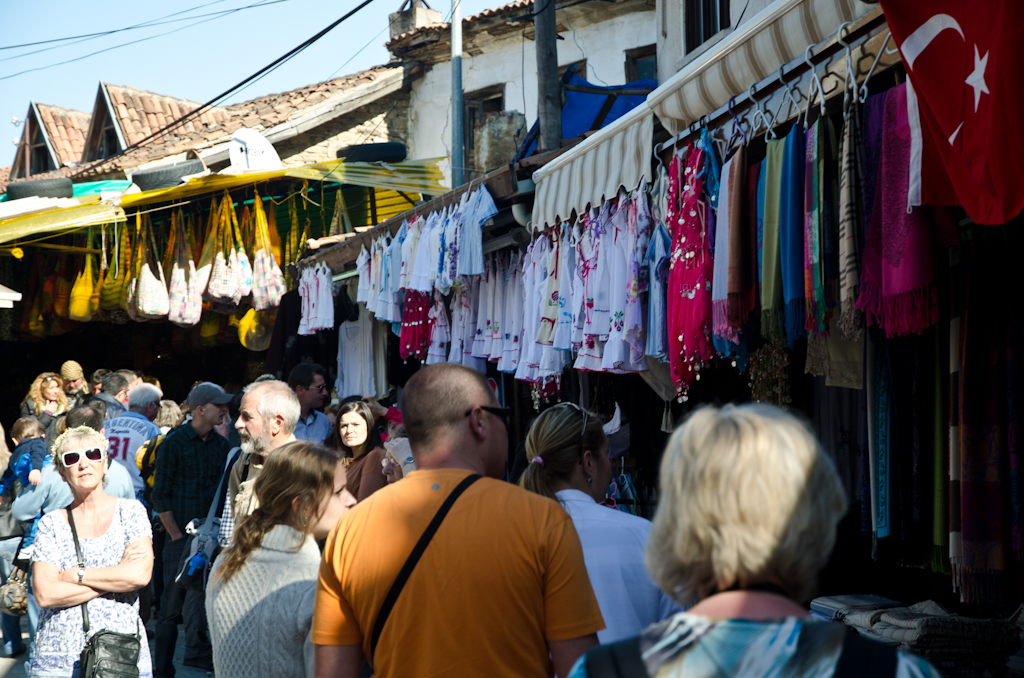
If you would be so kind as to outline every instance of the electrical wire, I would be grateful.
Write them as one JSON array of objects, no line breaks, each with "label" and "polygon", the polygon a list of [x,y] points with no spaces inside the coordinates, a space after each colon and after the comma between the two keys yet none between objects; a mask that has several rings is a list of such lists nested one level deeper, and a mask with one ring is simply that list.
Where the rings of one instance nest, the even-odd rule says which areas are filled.
[{"label": "electrical wire", "polygon": [[164,127],[108,158],[97,161],[81,169],[72,176],[78,176],[87,171],[96,169],[156,138],[162,137],[173,129],[188,121],[197,117],[205,111],[221,102],[228,97],[264,77],[323,37],[332,30],[352,16],[373,2],[375,0],[364,0],[360,4],[332,23],[269,64],[200,106],[191,112],[178,118]]},{"label": "electrical wire", "polygon": [[[244,7],[173,19],[165,17],[122,29],[60,39],[60,41],[74,40],[74,42],[46,47],[41,49],[12,56],[1,58],[0,62],[12,60],[49,51],[68,47],[101,37],[126,31],[142,28],[149,28],[207,17],[219,18],[239,11],[276,3],[262,0],[261,1]],[[0,49],[11,49],[11,47],[0,47]],[[54,41],[44,41],[36,45]],[[223,2],[227,0],[216,0],[216,2]]]},{"label": "electrical wire", "polygon": [[153,23],[166,19],[227,1],[228,0],[214,0],[211,2],[196,6],[186,10],[182,10],[162,17],[138,24],[118,29],[74,36],[44,40],[16,45],[0,46],[0,50],[4,50],[35,46],[57,42],[102,36],[149,26],[157,24]]},{"label": "electrical wire", "polygon": [[71,59],[25,70],[5,76],[0,76],[0,81],[10,79],[18,76],[80,61],[93,56],[143,42],[175,33],[237,12],[256,7],[261,7],[290,1],[288,0],[261,0],[260,2],[240,8],[226,11],[218,16],[201,20],[166,32],[113,46]]}]

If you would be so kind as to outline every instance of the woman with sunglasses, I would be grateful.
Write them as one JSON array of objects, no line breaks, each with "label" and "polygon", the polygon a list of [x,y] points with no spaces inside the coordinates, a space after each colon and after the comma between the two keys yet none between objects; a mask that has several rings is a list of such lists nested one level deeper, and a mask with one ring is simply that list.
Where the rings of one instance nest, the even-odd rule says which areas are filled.
[{"label": "woman with sunglasses", "polygon": [[636,635],[644,628],[678,611],[676,604],[653,584],[645,569],[644,552],[650,527],[649,521],[601,505],[613,475],[607,440],[599,418],[571,403],[563,403],[541,413],[531,426],[526,439],[527,458],[531,461],[518,482],[521,487],[560,502],[569,514],[580,539],[587,571],[606,626],[597,636],[603,645]]},{"label": "woman with sunglasses", "polygon": [[58,434],[56,428],[58,419],[69,410],[68,403],[63,386],[63,380],[58,374],[45,372],[37,376],[33,381],[22,403],[20,417],[36,417],[44,429],[47,448],[51,448]]},{"label": "woman with sunglasses", "polygon": [[337,421],[332,437],[332,447],[348,460],[347,483],[349,491],[361,501],[386,485],[387,479],[383,472],[381,463],[385,453],[380,434],[375,425],[375,418],[367,402],[359,401],[350,401],[342,404],[338,411]]},{"label": "woman with sunglasses", "polygon": [[[87,605],[90,636],[101,630],[140,635],[141,650],[138,662],[139,676],[152,676],[150,656],[146,632],[139,616],[138,590],[149,583],[153,567],[152,534],[149,517],[140,501],[115,498],[105,492],[105,477],[107,469],[107,440],[91,427],[79,426],[69,429],[59,436],[54,447],[57,470],[70,488],[73,499],[68,509],[54,510],[39,519],[32,558],[32,584],[36,600],[42,609],[34,644],[30,676],[77,676],[79,658],[86,639],[83,623],[83,606]],[[81,546],[85,567],[80,566],[72,529],[72,523]]]}]

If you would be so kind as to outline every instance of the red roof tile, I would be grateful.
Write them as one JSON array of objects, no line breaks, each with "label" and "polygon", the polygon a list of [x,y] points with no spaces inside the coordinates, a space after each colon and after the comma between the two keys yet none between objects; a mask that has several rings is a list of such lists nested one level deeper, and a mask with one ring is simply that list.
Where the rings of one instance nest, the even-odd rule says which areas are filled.
[{"label": "red roof tile", "polygon": [[62,108],[57,106],[34,104],[39,113],[40,121],[44,126],[48,137],[61,165],[80,162],[85,143],[85,135],[88,130],[91,114]]}]

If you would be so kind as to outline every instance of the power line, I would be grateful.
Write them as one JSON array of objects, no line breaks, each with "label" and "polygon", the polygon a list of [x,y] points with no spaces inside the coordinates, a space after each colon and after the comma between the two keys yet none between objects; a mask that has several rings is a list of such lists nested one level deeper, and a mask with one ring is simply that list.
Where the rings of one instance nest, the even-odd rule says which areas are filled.
[{"label": "power line", "polygon": [[[125,28],[79,36],[75,36],[54,40],[9,47],[0,47],[0,50],[56,42],[66,43],[52,46],[3,58],[0,61],[7,61],[54,50],[68,47],[101,37],[141,28],[151,28],[163,25],[207,17],[219,17],[239,11],[272,3],[262,1],[244,7],[173,19],[168,18],[191,10],[187,10],[139,24]],[[215,0],[214,4],[227,0]],[[74,42],[65,42],[72,39]]]},{"label": "power line", "polygon": [[92,38],[154,25],[159,25],[154,23],[166,19],[200,9],[224,2],[227,0],[214,0],[211,2],[207,3],[138,24],[118,29],[74,36],[44,40],[16,45],[0,46],[0,50],[4,50],[35,46],[57,42],[61,42],[83,38]]},{"label": "power line", "polygon": [[0,81],[10,79],[18,76],[80,61],[96,55],[169,35],[237,12],[256,7],[262,7],[289,1],[290,0],[262,0],[258,3],[235,9],[226,11],[218,16],[201,20],[166,32],[106,48],[78,57],[25,70],[5,76],[0,76]]},{"label": "power line", "polygon": [[127,147],[115,155],[82,168],[74,176],[78,176],[86,171],[100,167],[153,139],[158,138],[166,134],[171,130],[185,122],[199,116],[204,111],[216,105],[231,95],[268,74],[317,41],[346,20],[370,4],[374,0],[364,0],[360,4],[332,23],[314,35],[269,64],[230,88],[221,93],[191,112],[178,118],[163,128]]}]

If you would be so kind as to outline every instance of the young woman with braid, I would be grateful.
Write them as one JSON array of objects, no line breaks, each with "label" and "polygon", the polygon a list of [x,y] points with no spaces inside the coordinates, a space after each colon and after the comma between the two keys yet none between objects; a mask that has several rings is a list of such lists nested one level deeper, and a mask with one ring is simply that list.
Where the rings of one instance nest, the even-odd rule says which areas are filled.
[{"label": "young woman with braid", "polygon": [[571,403],[562,403],[541,413],[531,426],[526,439],[526,451],[529,462],[518,483],[525,489],[558,501],[569,513],[582,545],[586,568],[606,626],[597,636],[603,645],[638,634],[645,627],[678,611],[679,607],[653,584],[645,568],[644,553],[651,522],[601,505],[613,476],[607,441],[600,418]]},{"label": "young woman with braid", "polygon": [[281,447],[268,457],[263,470],[253,486],[259,507],[236,527],[233,543],[216,561],[207,590],[206,607],[217,678],[258,676],[302,678],[313,675],[313,648],[309,638],[320,558],[316,540],[324,539],[356,499],[346,490],[346,471],[338,454],[314,443],[294,442]]}]

